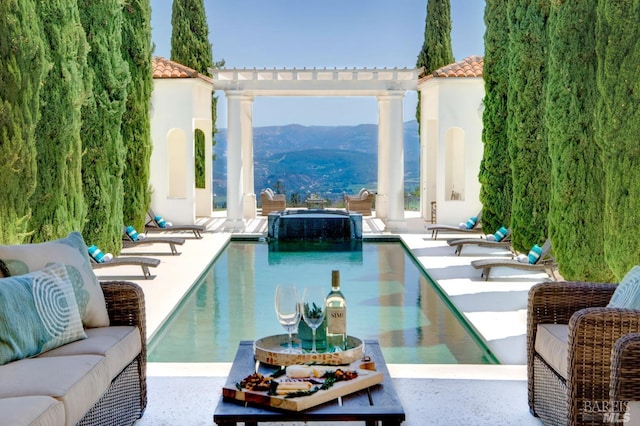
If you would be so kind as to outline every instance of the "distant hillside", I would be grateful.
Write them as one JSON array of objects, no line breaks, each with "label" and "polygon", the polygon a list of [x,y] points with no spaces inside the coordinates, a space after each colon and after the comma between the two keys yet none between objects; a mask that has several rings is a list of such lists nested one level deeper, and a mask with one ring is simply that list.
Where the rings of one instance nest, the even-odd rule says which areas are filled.
[{"label": "distant hillside", "polygon": [[[344,191],[351,192],[362,187],[377,188],[377,125],[367,124],[352,126],[304,126],[292,124],[283,126],[257,127],[253,129],[254,145],[254,173],[256,194],[265,187],[274,187],[279,179],[288,194],[297,193],[340,194]],[[404,123],[405,189],[410,192],[417,187],[419,180],[419,139],[416,120]],[[227,129],[221,129],[216,135],[216,145],[214,149],[216,156],[213,167],[214,177],[214,188],[217,198],[226,198],[227,144]]]}]

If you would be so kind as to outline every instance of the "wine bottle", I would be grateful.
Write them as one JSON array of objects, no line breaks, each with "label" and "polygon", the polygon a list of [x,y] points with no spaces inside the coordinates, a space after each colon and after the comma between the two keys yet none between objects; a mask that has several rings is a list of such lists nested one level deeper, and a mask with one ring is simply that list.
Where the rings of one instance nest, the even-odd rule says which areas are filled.
[{"label": "wine bottle", "polygon": [[347,316],[347,310],[345,297],[340,290],[340,272],[335,269],[332,273],[332,287],[330,292],[326,297],[325,301],[327,324],[326,334],[327,350],[333,352],[347,350],[347,332],[346,328]]}]

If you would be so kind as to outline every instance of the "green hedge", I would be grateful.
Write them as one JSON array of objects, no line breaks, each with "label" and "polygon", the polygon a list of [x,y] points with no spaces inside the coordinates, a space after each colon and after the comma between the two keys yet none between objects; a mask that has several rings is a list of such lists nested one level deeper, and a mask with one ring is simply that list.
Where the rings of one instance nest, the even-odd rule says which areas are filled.
[{"label": "green hedge", "polygon": [[481,184],[480,199],[483,206],[482,220],[484,229],[488,232],[493,232],[503,226],[510,226],[511,220],[512,184],[511,163],[508,151],[507,123],[508,119],[507,100],[509,76],[508,72],[509,56],[508,45],[509,39],[506,0],[486,0],[485,17],[486,30],[484,39],[485,49],[483,73],[485,88],[482,141],[484,145],[484,154],[480,165],[479,180]]}]

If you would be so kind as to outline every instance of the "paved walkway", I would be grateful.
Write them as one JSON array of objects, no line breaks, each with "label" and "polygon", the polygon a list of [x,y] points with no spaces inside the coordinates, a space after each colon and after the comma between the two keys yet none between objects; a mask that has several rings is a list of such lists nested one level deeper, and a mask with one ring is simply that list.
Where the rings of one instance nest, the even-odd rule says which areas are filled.
[{"label": "paved walkway", "polygon": [[[470,266],[471,260],[493,256],[511,257],[508,251],[467,246],[461,256],[455,256],[445,240],[458,235],[439,234],[439,240],[432,240],[425,230],[425,222],[408,211],[408,231],[399,235],[414,256],[425,268],[486,341],[503,365],[493,366],[465,365],[389,365],[390,371],[407,413],[406,425],[514,425],[540,425],[540,421],[529,414],[526,393],[526,356],[525,349],[527,292],[532,285],[549,278],[544,274],[499,268],[492,272],[492,279],[486,283],[480,276],[480,272]],[[149,280],[142,279],[139,267],[115,267],[97,271],[100,279],[126,279],[139,283],[144,290],[147,306],[148,338],[152,337],[164,320],[231,237],[224,229],[224,217],[219,213],[213,217],[199,220],[209,229],[202,240],[190,239],[180,247],[181,255],[173,256],[163,247],[156,245],[125,249],[122,254],[148,255],[160,258],[162,263],[152,271],[153,277]],[[148,363],[149,403],[144,416],[136,425],[209,425],[229,367],[229,363],[183,364]],[[374,218],[366,218],[364,222],[365,239],[368,235],[385,234],[383,222]],[[248,223],[246,233],[259,234],[266,229],[266,218],[259,217]]]}]

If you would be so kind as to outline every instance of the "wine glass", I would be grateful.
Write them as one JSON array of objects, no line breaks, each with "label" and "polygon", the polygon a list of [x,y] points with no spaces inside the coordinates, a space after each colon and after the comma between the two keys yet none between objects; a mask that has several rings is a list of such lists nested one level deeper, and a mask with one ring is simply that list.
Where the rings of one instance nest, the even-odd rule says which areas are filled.
[{"label": "wine glass", "polygon": [[287,353],[293,353],[292,338],[292,333],[297,331],[298,326],[301,316],[299,307],[296,287],[293,285],[277,285],[275,295],[275,309],[278,320],[288,334],[288,344]]},{"label": "wine glass", "polygon": [[316,346],[316,329],[323,323],[325,315],[325,293],[322,287],[317,286],[305,288],[302,299],[303,310],[302,314],[305,322],[312,330],[312,348],[311,353],[317,353]]}]

